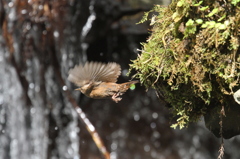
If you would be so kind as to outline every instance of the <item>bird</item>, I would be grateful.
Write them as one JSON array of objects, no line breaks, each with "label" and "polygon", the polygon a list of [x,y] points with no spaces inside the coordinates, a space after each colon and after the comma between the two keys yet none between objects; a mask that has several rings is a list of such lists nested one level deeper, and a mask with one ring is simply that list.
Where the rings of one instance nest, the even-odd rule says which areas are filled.
[{"label": "bird", "polygon": [[121,69],[120,65],[114,62],[105,63],[99,62],[86,62],[84,65],[82,64],[77,65],[73,68],[69,70],[68,80],[80,88],[74,89],[80,91],[85,95],[88,97],[95,99],[104,99],[109,98],[113,100],[113,101],[117,103],[122,100],[121,96],[130,88],[132,84],[135,84],[140,82],[136,80],[123,83],[120,84],[116,83],[118,78],[121,73]]}]

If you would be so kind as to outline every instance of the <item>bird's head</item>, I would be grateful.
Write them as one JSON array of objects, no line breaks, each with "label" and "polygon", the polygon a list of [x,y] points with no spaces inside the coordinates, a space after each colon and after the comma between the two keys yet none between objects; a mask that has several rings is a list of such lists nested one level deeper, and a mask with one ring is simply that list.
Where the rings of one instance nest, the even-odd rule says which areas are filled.
[{"label": "bird's head", "polygon": [[80,91],[84,94],[86,94],[89,90],[90,92],[93,86],[93,83],[91,82],[89,82],[84,84],[83,85],[76,89],[74,90],[79,90]]}]

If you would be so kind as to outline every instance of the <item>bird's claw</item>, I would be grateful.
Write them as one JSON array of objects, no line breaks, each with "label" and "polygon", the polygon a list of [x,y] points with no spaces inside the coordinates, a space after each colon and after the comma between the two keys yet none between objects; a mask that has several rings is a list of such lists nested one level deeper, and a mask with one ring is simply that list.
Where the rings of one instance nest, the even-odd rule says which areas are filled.
[{"label": "bird's claw", "polygon": [[115,101],[117,104],[120,100],[121,101],[122,98],[118,96],[122,95],[123,94],[119,92],[114,94],[113,93],[112,100]]}]

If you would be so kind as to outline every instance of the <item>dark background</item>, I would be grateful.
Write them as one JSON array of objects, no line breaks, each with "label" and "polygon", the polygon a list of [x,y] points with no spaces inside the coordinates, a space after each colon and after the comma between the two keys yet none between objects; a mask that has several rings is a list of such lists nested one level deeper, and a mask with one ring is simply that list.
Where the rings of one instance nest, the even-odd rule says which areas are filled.
[{"label": "dark background", "polygon": [[[187,129],[179,130],[170,128],[171,122],[171,116],[169,110],[158,100],[154,90],[147,90],[138,83],[135,90],[129,91],[123,96],[123,100],[117,104],[109,100],[95,100],[88,98],[73,89],[77,88],[67,80],[68,70],[76,64],[87,61],[98,61],[107,62],[114,61],[120,64],[122,68],[122,74],[119,79],[119,83],[132,79],[126,76],[131,60],[135,59],[138,53],[137,49],[141,49],[140,43],[146,41],[151,29],[147,23],[136,25],[142,17],[144,12],[150,10],[154,4],[168,4],[168,2],[141,0],[83,0],[55,1],[18,0],[12,1],[0,0],[0,113],[0,159],[7,159],[54,159],[58,158],[65,159],[99,159],[103,158],[85,127],[81,121],[64,93],[66,89],[70,90],[74,98],[93,124],[103,140],[107,149],[111,154],[111,159],[216,159],[221,141],[205,128],[203,118],[199,123],[190,125]],[[236,159],[240,157],[239,147],[240,143],[240,137],[234,137],[228,140],[224,140],[225,146],[225,152],[224,159]]]}]

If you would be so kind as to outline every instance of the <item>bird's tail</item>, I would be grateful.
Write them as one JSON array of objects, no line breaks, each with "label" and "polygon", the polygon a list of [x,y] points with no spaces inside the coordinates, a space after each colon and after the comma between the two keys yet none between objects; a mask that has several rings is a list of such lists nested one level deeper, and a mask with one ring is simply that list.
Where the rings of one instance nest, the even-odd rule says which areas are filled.
[{"label": "bird's tail", "polygon": [[119,85],[120,88],[119,89],[121,93],[123,93],[127,91],[131,86],[133,84],[139,83],[139,81],[135,80],[136,81],[131,81],[120,84]]}]

